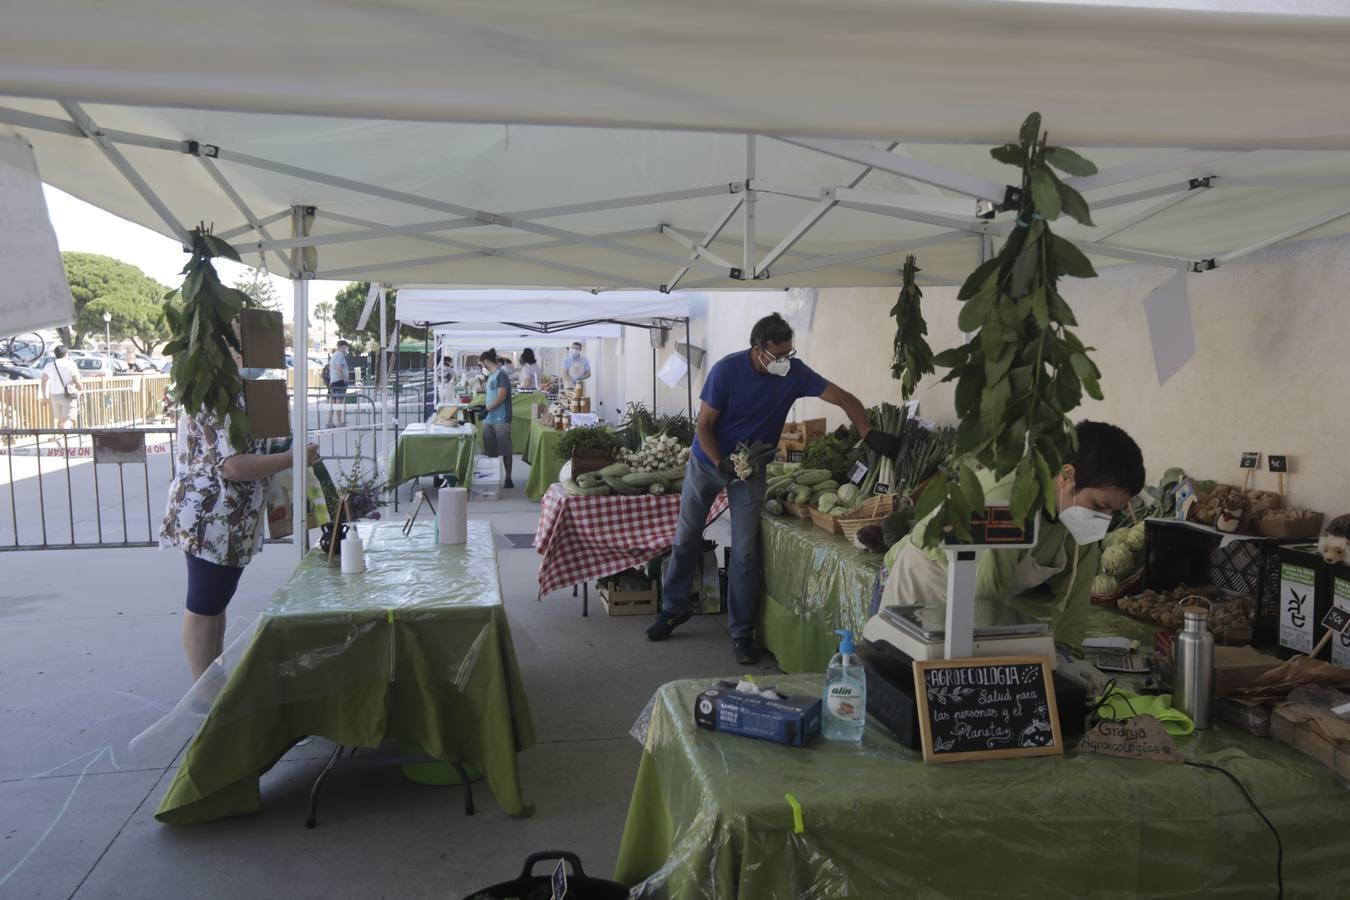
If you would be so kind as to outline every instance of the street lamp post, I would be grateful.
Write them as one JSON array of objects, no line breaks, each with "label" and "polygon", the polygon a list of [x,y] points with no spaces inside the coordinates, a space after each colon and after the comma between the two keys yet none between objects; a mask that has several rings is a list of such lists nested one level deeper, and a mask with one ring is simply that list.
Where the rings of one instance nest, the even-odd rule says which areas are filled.
[{"label": "street lamp post", "polygon": [[106,312],[101,316],[105,324],[105,362],[110,373],[112,368],[110,358],[111,354],[110,341],[110,324],[112,317],[110,313]]}]

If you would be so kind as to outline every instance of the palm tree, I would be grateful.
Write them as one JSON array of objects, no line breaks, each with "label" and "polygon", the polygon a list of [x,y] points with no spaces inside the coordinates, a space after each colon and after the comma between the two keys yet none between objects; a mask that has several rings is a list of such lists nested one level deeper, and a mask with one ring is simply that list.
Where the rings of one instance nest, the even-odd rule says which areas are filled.
[{"label": "palm tree", "polygon": [[326,351],[328,345],[327,338],[327,323],[333,317],[334,309],[334,305],[330,302],[325,301],[317,304],[314,308],[314,316],[319,319],[323,326],[323,345]]}]

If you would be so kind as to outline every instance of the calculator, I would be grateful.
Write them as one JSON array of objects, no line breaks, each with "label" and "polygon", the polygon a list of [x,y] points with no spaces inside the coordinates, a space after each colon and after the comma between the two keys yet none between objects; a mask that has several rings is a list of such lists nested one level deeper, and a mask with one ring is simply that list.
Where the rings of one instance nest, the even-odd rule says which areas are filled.
[{"label": "calculator", "polygon": [[1087,661],[1100,670],[1105,671],[1132,674],[1146,674],[1150,671],[1148,664],[1140,654],[1121,650],[1104,649],[1091,652],[1087,657]]}]

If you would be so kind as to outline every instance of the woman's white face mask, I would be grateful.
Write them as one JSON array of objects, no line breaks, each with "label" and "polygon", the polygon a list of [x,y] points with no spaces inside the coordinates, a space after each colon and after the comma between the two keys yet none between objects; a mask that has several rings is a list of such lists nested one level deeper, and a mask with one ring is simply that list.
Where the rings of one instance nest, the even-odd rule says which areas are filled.
[{"label": "woman's white face mask", "polygon": [[1059,519],[1076,543],[1081,546],[1096,543],[1104,539],[1111,523],[1112,516],[1075,504],[1066,507],[1060,511]]}]

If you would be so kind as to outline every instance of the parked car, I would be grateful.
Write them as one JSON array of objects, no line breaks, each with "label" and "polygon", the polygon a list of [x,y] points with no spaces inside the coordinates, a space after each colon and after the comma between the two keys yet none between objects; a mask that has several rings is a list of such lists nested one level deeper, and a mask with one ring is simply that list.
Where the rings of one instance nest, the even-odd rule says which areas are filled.
[{"label": "parked car", "polygon": [[74,361],[83,378],[109,377],[120,374],[110,358],[99,355],[83,355],[74,357]]},{"label": "parked car", "polygon": [[40,372],[30,367],[17,364],[5,363],[0,363],[0,379],[7,380],[37,380],[40,376]]}]

